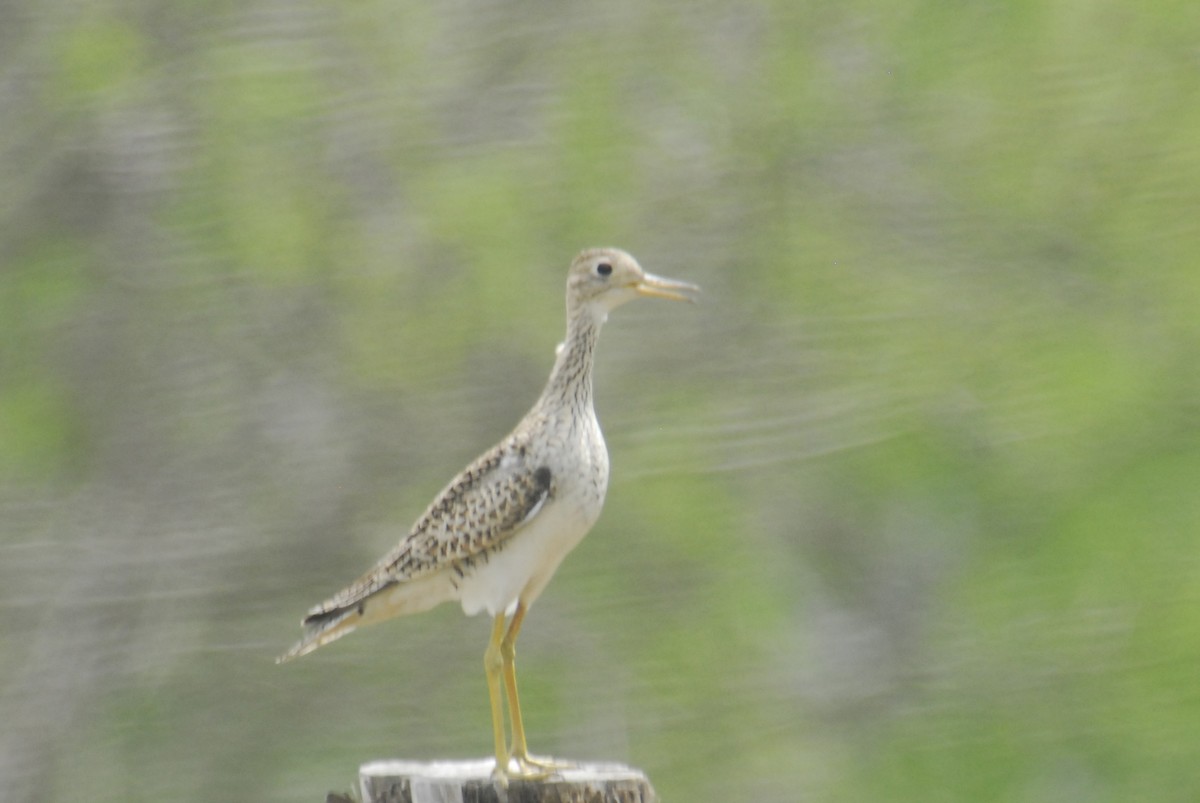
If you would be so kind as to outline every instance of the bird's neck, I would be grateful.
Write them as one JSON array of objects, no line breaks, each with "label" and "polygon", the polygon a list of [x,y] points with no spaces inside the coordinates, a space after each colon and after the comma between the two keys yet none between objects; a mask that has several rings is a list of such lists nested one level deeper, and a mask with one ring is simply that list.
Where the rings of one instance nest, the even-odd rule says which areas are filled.
[{"label": "bird's neck", "polygon": [[560,347],[550,378],[541,398],[541,404],[569,408],[576,414],[593,414],[592,372],[595,346],[604,318],[588,308],[569,310],[566,340]]}]

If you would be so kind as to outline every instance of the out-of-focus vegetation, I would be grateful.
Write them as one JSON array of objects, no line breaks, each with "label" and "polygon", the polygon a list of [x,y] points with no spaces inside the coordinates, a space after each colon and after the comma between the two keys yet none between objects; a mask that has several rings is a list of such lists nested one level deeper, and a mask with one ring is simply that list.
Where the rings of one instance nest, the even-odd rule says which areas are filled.
[{"label": "out-of-focus vegetation", "polygon": [[297,617],[388,549],[444,481],[515,422],[540,389],[561,331],[564,267],[582,246],[620,244],[651,270],[705,285],[700,307],[643,302],[616,312],[601,342],[597,394],[615,471],[605,515],[532,612],[522,640],[523,704],[536,751],[642,765],[666,800],[1193,801],[1200,792],[1200,21],[1196,4],[853,2],[656,3],[160,2],[86,4],[41,0],[0,9],[0,785],[6,801],[319,800],[367,759],[486,756],[490,739],[481,658],[488,625],[449,608],[363,632],[290,666],[271,662],[298,634]]}]

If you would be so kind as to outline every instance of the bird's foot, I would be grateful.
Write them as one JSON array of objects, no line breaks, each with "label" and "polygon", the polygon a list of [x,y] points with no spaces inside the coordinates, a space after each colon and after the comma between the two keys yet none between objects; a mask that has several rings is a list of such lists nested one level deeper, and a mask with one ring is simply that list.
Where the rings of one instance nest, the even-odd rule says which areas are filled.
[{"label": "bird's foot", "polygon": [[511,780],[531,781],[540,781],[549,779],[564,769],[568,769],[578,765],[571,762],[557,760],[547,757],[537,757],[524,754],[514,756],[503,765],[498,763],[492,774],[493,780],[505,789]]},{"label": "bird's foot", "polygon": [[578,766],[574,763],[549,757],[539,757],[526,754],[519,754],[514,756],[514,760],[520,770],[528,775],[546,777],[564,769],[568,769]]},{"label": "bird's foot", "polygon": [[509,779],[511,776],[511,767],[508,761],[501,763],[498,759],[491,774],[493,782],[503,789],[507,789]]},{"label": "bird's foot", "polygon": [[534,763],[525,758],[518,758],[514,757],[503,768],[498,764],[492,774],[492,780],[502,788],[507,788],[510,781],[539,781],[548,779],[553,775],[553,771],[549,768]]}]

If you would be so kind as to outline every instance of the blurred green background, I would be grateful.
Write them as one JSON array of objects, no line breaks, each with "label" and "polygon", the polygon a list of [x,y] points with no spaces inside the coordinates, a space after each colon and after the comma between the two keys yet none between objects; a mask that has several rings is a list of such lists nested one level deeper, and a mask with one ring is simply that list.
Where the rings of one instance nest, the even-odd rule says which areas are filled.
[{"label": "blurred green background", "polygon": [[506,432],[538,394],[562,332],[565,266],[583,246],[618,244],[653,271],[704,285],[699,307],[644,301],[616,311],[600,343],[596,394],[614,468],[605,514],[532,611],[522,638],[523,701],[534,751],[643,766],[666,801],[1196,801],[1200,784],[1200,5],[1161,1],[1145,12],[1121,2],[467,2],[214,2],[17,0],[0,10],[0,799],[15,801],[314,801],[353,784],[358,763],[378,758],[484,757],[491,745],[481,659],[489,624],[450,607],[367,630],[292,665],[271,663],[299,634],[298,617],[388,550],[449,476]]}]

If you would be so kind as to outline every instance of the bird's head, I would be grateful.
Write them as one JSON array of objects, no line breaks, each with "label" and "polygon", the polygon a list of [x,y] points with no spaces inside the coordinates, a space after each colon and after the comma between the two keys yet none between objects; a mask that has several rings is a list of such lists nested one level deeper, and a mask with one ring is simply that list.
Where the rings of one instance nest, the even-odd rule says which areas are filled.
[{"label": "bird's head", "polygon": [[617,307],[640,296],[647,296],[679,301],[695,301],[693,294],[700,290],[695,284],[664,278],[645,272],[630,254],[616,248],[595,248],[583,251],[573,261],[569,272],[567,296],[569,308],[590,307],[601,318]]}]

